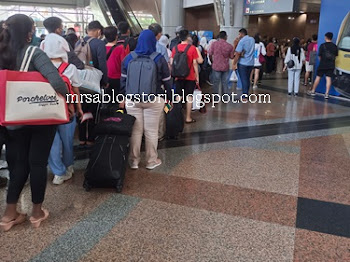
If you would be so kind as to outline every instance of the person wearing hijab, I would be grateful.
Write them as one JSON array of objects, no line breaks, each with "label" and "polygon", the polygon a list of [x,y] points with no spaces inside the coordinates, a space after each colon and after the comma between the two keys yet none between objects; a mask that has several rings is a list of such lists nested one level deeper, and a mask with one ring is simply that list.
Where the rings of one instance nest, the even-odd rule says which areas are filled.
[{"label": "person wearing hijab", "polygon": [[199,45],[200,46],[205,50],[207,51],[208,42],[206,37],[202,36],[204,37],[201,37]]},{"label": "person wearing hijab", "polygon": [[[284,68],[284,72],[288,68],[288,95],[292,95],[293,90],[294,88],[294,96],[298,96],[299,89],[300,83],[300,77],[302,68],[306,58],[305,57],[305,53],[303,49],[301,48],[300,43],[300,39],[298,38],[294,38],[292,47],[288,47],[287,54],[284,61],[285,64]],[[288,63],[289,64],[293,64],[289,62],[291,61],[295,62],[293,67],[288,67]]]},{"label": "person wearing hijab", "polygon": [[[126,106],[128,113],[136,118],[130,143],[130,149],[129,164],[132,169],[138,169],[141,159],[141,155],[140,153],[143,134],[145,136],[146,156],[146,168],[151,170],[162,164],[162,162],[158,157],[157,146],[158,148],[158,140],[159,122],[165,103],[165,89],[166,91],[166,98],[171,101],[171,77],[168,65],[164,57],[159,53],[154,60],[157,67],[157,79],[155,79],[157,86],[156,94],[148,94],[151,95],[155,95],[157,99],[154,103],[147,101],[126,101]],[[157,41],[154,33],[150,30],[145,30],[139,35],[137,47],[134,52],[139,56],[149,57],[156,52],[156,45]],[[134,59],[132,53],[126,56],[122,64],[121,89],[121,93],[125,95],[128,88],[127,84],[128,70],[130,62]],[[162,87],[164,84],[164,90]]]},{"label": "person wearing hijab", "polygon": [[167,52],[169,57],[171,57],[172,52],[171,51],[169,48],[169,39],[166,35],[162,35],[158,42],[159,42],[160,45],[162,45],[167,48]]}]

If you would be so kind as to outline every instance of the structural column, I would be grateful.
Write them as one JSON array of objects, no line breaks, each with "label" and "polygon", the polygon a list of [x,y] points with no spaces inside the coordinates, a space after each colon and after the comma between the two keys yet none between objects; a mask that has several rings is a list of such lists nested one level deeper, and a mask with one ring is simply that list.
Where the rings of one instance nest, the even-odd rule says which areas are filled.
[{"label": "structural column", "polygon": [[228,40],[231,44],[238,35],[238,31],[242,28],[248,26],[248,17],[244,16],[244,0],[225,0],[225,4],[224,15],[225,24],[221,26],[221,30],[227,31],[228,35]]},{"label": "structural column", "polygon": [[183,0],[162,0],[161,15],[162,24],[163,28],[163,32],[164,34],[168,34],[172,37],[176,36],[175,35],[175,30],[177,26],[184,26],[184,15]]}]

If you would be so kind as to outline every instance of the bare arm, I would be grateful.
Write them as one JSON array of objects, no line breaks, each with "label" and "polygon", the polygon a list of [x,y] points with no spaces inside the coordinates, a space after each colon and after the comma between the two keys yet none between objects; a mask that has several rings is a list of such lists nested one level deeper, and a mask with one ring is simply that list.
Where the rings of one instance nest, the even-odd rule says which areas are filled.
[{"label": "bare arm", "polygon": [[197,59],[194,59],[193,61],[194,71],[195,69],[196,80],[197,84],[199,81],[199,77],[198,64]]},{"label": "bare arm", "polygon": [[78,99],[76,106],[76,111],[79,118],[83,117],[83,112],[80,99],[80,92],[78,87],[74,87],[73,85],[73,92],[77,95]]},{"label": "bare arm", "polygon": [[238,59],[239,61],[241,54],[240,52],[235,52],[235,56],[234,56],[232,68],[233,70],[237,70]]},{"label": "bare arm", "polygon": [[198,64],[202,64],[204,61],[203,57],[202,57],[201,53],[198,48],[196,48],[198,55],[198,56],[197,60]]}]

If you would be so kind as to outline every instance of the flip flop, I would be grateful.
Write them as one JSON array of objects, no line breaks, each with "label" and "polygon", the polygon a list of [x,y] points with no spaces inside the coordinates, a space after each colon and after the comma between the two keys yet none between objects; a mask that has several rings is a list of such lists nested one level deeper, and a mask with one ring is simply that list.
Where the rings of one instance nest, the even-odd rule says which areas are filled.
[{"label": "flip flop", "polygon": [[25,214],[19,214],[19,216],[15,219],[11,221],[7,222],[0,222],[0,226],[4,232],[5,232],[9,231],[12,227],[23,223],[26,221],[27,215]]},{"label": "flip flop", "polygon": [[35,228],[39,228],[41,224],[41,222],[45,221],[49,216],[49,212],[45,209],[42,209],[42,210],[44,213],[44,217],[41,218],[36,220],[32,217],[31,216],[30,221],[33,227]]},{"label": "flip flop", "polygon": [[187,121],[184,123],[189,124],[196,123],[196,120],[194,119],[190,120],[192,121]]}]

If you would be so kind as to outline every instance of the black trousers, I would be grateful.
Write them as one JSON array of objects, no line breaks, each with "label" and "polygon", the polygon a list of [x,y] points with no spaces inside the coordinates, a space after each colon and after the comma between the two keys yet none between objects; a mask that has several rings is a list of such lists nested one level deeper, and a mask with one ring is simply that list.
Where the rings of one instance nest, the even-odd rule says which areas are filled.
[{"label": "black trousers", "polygon": [[266,59],[267,60],[266,63],[266,69],[267,69],[266,71],[269,75],[274,69],[276,59],[275,56],[267,56]]},{"label": "black trousers", "polygon": [[7,195],[7,204],[16,204],[30,173],[30,179],[32,198],[32,202],[35,204],[41,204],[44,200],[47,181],[47,169],[48,159],[56,131],[56,126],[52,125],[50,126],[27,126],[17,130],[9,130],[6,146],[6,158],[8,163],[10,175],[10,180]]},{"label": "black trousers", "polygon": [[113,79],[109,78],[109,86],[107,90],[106,89],[106,93],[108,93],[111,97],[113,93],[112,90],[114,90],[114,94],[115,96],[119,94],[120,90],[120,79]]}]

